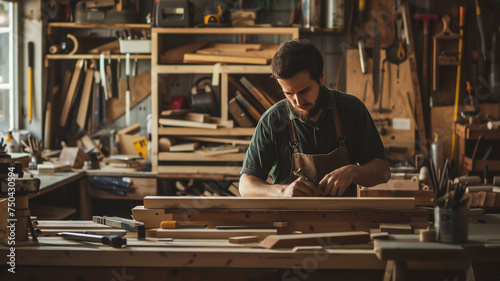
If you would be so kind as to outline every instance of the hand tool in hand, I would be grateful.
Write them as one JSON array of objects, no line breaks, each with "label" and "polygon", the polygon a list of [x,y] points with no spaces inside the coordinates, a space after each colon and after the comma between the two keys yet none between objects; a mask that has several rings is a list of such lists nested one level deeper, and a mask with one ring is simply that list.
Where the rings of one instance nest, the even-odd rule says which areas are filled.
[{"label": "hand tool in hand", "polygon": [[316,183],[307,177],[301,169],[300,167],[297,171],[293,171],[293,174],[298,177],[302,178],[313,183],[315,185],[322,196],[326,196],[323,191],[319,189]]},{"label": "hand tool in hand", "polygon": [[101,236],[101,235],[86,234],[70,232],[61,232],[56,235],[63,237],[64,239],[71,240],[102,243],[104,245],[108,245],[114,248],[121,248],[126,246],[126,239],[118,235]]}]

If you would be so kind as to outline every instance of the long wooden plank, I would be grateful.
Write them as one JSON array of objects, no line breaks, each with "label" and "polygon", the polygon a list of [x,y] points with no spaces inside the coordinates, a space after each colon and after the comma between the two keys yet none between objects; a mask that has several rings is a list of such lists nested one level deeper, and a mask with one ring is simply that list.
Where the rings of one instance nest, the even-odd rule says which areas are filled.
[{"label": "long wooden plank", "polygon": [[250,144],[250,140],[234,139],[226,138],[222,138],[202,137],[181,137],[179,138],[190,140],[202,141],[207,142],[224,143],[236,145],[237,144],[245,145],[249,145]]},{"label": "long wooden plank", "polygon": [[157,229],[157,238],[168,238],[197,239],[227,239],[231,237],[238,236],[258,236],[261,240],[270,235],[276,235],[276,229],[232,229],[228,230],[210,229]]},{"label": "long wooden plank", "polygon": [[233,161],[242,162],[246,153],[229,153],[218,155],[203,155],[198,153],[180,152],[159,152],[158,159],[162,161]]},{"label": "long wooden plank", "polygon": [[[144,222],[147,227],[159,227],[161,221],[169,220],[184,221],[188,218],[190,223],[197,222],[196,224],[207,224],[211,227],[226,225],[267,225],[272,226],[274,222],[288,222],[288,227],[282,230],[286,233],[305,228],[309,229],[306,233],[312,232],[311,229],[316,232],[349,231],[357,230],[366,231],[370,229],[379,228],[379,223],[404,223],[409,224],[417,228],[419,224],[426,224],[428,214],[426,210],[422,208],[411,210],[298,210],[270,210],[266,209],[256,210],[246,210],[206,209],[202,211],[195,209],[166,209],[159,211],[156,209],[147,209],[142,206],[135,206],[132,211],[132,215],[136,220]],[[198,197],[197,201],[202,202],[206,198]]]},{"label": "long wooden plank", "polygon": [[317,246],[315,245],[325,246],[343,244],[356,244],[367,243],[370,241],[369,232],[357,231],[355,232],[344,232],[322,233],[298,234],[272,235],[265,238],[260,244],[263,247],[268,249],[283,248],[291,248],[299,246]]},{"label": "long wooden plank", "polygon": [[197,63],[201,62],[208,63],[229,63],[254,64],[267,65],[271,59],[266,58],[252,57],[232,56],[218,55],[213,55],[197,54],[188,53],[184,54],[183,63]]},{"label": "long wooden plank", "polygon": [[290,209],[313,210],[327,210],[378,209],[390,209],[394,210],[411,209],[415,209],[415,199],[403,197],[397,198],[350,198],[334,197],[300,198],[252,197],[210,198],[202,198],[194,196],[186,196],[182,197],[170,196],[146,196],[144,199],[144,207],[151,209],[180,208],[207,209]]},{"label": "long wooden plank", "polygon": [[94,74],[94,70],[92,69],[88,69],[85,78],[82,92],[82,96],[80,102],[77,119],[77,124],[78,124],[80,128],[85,129],[85,125],[87,117],[88,110],[91,98],[92,82],[93,82]]},{"label": "long wooden plank", "polygon": [[217,129],[218,125],[217,124],[207,123],[203,123],[185,120],[173,119],[164,118],[160,118],[157,122],[161,125],[168,126],[183,127],[198,128],[213,129]]},{"label": "long wooden plank", "polygon": [[158,135],[182,136],[252,136],[255,128],[218,128],[217,130],[198,128],[165,127],[161,128],[158,128]]},{"label": "long wooden plank", "polygon": [[84,60],[78,60],[76,63],[75,68],[67,95],[64,104],[61,115],[60,123],[61,127],[65,127],[67,122],[70,110],[76,98],[77,87],[79,83],[80,79],[80,75],[83,67]]},{"label": "long wooden plank", "polygon": [[171,165],[173,166],[158,166],[158,173],[160,174],[164,173],[165,174],[173,174],[171,173],[178,174],[186,173],[195,174],[206,174],[239,175],[242,167],[222,166],[177,166]]}]

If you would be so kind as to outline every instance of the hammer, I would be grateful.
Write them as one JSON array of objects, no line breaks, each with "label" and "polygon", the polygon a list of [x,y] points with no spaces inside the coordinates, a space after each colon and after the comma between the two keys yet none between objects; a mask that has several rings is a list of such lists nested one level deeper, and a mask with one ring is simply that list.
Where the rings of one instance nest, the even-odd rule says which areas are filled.
[{"label": "hammer", "polygon": [[121,248],[126,246],[126,238],[116,235],[103,236],[99,235],[90,234],[86,234],[70,232],[61,232],[56,235],[58,235],[65,239],[82,241],[93,242],[101,243],[105,245],[108,245],[114,248]]},{"label": "hammer", "polygon": [[424,32],[423,41],[423,62],[422,69],[423,91],[424,97],[428,97],[429,93],[429,72],[428,57],[429,33],[430,21],[438,21],[438,15],[434,14],[415,14],[415,20],[423,21],[423,28]]}]

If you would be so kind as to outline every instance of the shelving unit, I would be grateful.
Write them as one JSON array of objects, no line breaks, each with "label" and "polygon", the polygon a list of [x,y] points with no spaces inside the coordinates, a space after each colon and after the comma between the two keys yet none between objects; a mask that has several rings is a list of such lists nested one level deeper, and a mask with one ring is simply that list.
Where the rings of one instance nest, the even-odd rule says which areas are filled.
[{"label": "shelving unit", "polygon": [[[133,24],[128,23],[118,24],[84,24],[72,22],[48,22],[44,30],[46,37],[54,41],[50,43],[48,39],[44,48],[44,65],[46,69],[44,80],[59,83],[58,94],[62,90],[62,86],[64,77],[60,75],[73,66],[72,62],[67,63],[67,61],[87,60],[92,61],[99,61],[100,57],[100,53],[89,53],[85,50],[97,47],[102,43],[111,42],[115,37],[115,31],[119,31],[126,30],[133,34],[150,36],[151,27],[147,24]],[[48,51],[49,44],[53,44],[58,45],[64,37],[64,39],[71,35],[75,38],[85,38],[91,33],[97,33],[96,38],[103,39],[98,42],[91,42],[83,41],[84,48],[80,48],[78,52],[73,54],[61,53],[50,54]],[[52,100],[55,93],[53,90],[57,84],[49,84],[43,89],[45,98],[51,105],[52,110],[46,110],[46,114],[58,114],[53,109],[58,106],[62,107],[61,101],[57,100]],[[44,141],[49,147],[52,142],[50,135],[55,132],[57,133],[60,129],[54,122],[54,117],[50,117],[49,124],[44,125],[49,128]],[[151,60],[151,54],[130,54],[130,60],[141,60],[140,66],[149,68],[149,64]],[[105,56],[105,60],[125,61],[127,57],[125,53],[112,53]],[[112,99],[111,104],[107,103],[108,107],[116,108],[116,99]],[[120,80],[124,74],[120,74],[121,77],[117,77],[117,83],[120,84]],[[112,111],[107,110],[107,116],[109,117]],[[61,93],[60,96],[64,97],[66,93]],[[125,106],[120,104],[117,106]],[[132,107],[135,104],[131,103]]]},{"label": "shelving unit", "polygon": [[[52,35],[59,30],[66,30],[70,29],[79,30],[90,29],[113,30],[115,29],[120,30],[150,30],[150,25],[146,24],[82,24],[71,22],[49,22],[47,25],[47,35]],[[99,59],[100,54],[76,54],[72,55],[64,54],[46,54],[45,56],[46,66],[48,60],[67,60],[90,59]],[[149,54],[131,54],[131,59],[150,60],[152,56]],[[126,55],[124,54],[110,54],[112,55],[105,57],[111,59],[125,59]]]},{"label": "shelving unit", "polygon": [[[290,39],[299,37],[299,28],[152,28],[152,60],[151,65],[152,77],[158,79],[160,75],[182,74],[201,74],[220,75],[220,100],[221,118],[223,122],[229,120],[228,104],[229,94],[229,74],[270,74],[270,65],[253,65],[231,64],[214,65],[200,64],[160,64],[159,59],[162,52],[162,40],[165,36],[174,35],[196,35],[200,34],[227,35],[237,35],[239,42],[246,42],[247,35],[289,35]],[[245,137],[250,138],[255,128],[225,128],[212,130],[208,129],[194,129],[178,127],[159,127],[158,118],[159,120],[160,95],[157,83],[152,83],[152,101],[153,105],[152,112],[153,119],[152,130],[152,163],[153,171],[157,171],[160,178],[186,178],[184,177],[215,179],[238,179],[241,166],[226,165],[221,167],[220,171],[214,173],[210,166],[213,161],[242,162],[244,153],[240,153],[226,157],[222,156],[214,157],[197,157],[197,162],[206,161],[207,165],[191,166],[188,173],[183,165],[177,166],[161,165],[159,161],[171,159],[172,155],[165,153],[159,153],[158,140],[160,136],[187,136],[210,137],[216,136],[223,137]],[[164,93],[167,97],[170,93]],[[195,159],[191,157],[185,159]]]},{"label": "shelving unit", "polygon": [[[458,165],[460,174],[465,175],[473,173],[481,173],[487,164],[490,172],[496,174],[500,173],[500,159],[492,159],[492,152],[489,148],[494,149],[496,145],[493,143],[500,141],[500,130],[489,130],[481,125],[466,125],[455,123],[453,125],[453,129],[459,139],[458,143],[459,147],[459,161]],[[490,154],[484,159],[486,154]],[[479,140],[480,136],[482,140]]]}]

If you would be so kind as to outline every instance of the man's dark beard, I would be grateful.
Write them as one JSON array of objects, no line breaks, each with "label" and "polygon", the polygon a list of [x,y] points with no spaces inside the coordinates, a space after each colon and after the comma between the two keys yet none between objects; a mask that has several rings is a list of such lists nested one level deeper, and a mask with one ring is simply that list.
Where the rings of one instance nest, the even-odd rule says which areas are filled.
[{"label": "man's dark beard", "polygon": [[291,110],[296,114],[298,115],[299,119],[303,121],[307,121],[311,118],[317,115],[321,109],[326,103],[327,99],[327,95],[321,86],[319,90],[319,94],[318,98],[313,106],[310,110],[306,111],[300,110],[302,109],[298,109],[294,106],[291,106]]}]

